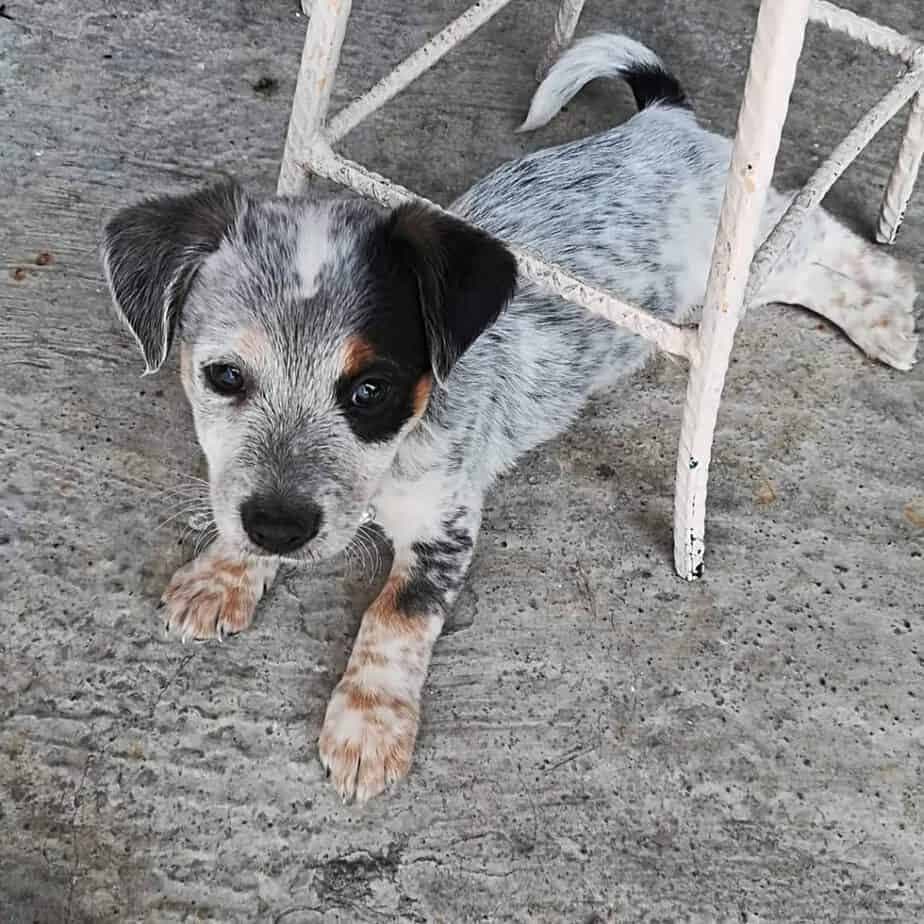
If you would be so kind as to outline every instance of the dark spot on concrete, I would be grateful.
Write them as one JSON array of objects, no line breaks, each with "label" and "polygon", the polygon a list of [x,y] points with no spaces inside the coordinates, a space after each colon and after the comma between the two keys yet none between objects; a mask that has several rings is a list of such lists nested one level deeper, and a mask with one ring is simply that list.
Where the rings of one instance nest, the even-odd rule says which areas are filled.
[{"label": "dark spot on concrete", "polygon": [[271,97],[279,90],[279,81],[274,77],[263,75],[256,82],[252,84],[252,89],[258,94],[265,97]]},{"label": "dark spot on concrete", "polygon": [[595,472],[598,477],[602,479],[611,479],[615,476],[616,472],[614,468],[606,463],[602,463],[596,467]]},{"label": "dark spot on concrete", "polygon": [[329,859],[321,864],[317,872],[316,887],[320,895],[325,898],[348,895],[355,900],[365,900],[371,896],[373,884],[394,879],[400,864],[400,848],[390,845],[382,854],[377,855],[361,850],[346,856]]}]

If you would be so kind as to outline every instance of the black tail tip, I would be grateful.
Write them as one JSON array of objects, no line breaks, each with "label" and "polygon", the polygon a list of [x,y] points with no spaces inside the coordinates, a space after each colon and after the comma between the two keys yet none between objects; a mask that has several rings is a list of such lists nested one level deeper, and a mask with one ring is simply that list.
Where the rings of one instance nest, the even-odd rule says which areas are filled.
[{"label": "black tail tip", "polygon": [[691,109],[692,107],[678,80],[673,74],[654,64],[638,63],[625,73],[624,78],[631,90],[640,111],[655,103]]}]

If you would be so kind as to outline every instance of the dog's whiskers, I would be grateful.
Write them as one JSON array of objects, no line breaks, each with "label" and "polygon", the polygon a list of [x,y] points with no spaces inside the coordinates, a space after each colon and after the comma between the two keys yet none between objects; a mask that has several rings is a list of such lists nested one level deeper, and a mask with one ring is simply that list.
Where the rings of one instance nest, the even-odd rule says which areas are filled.
[{"label": "dog's whiskers", "polygon": [[208,487],[209,483],[207,479],[203,479],[191,474],[187,471],[171,471],[167,472],[176,484],[199,484]]},{"label": "dog's whiskers", "polygon": [[346,558],[348,565],[357,564],[360,576],[374,577],[378,572],[381,566],[381,557],[373,534],[369,529],[369,524],[363,523],[359,528],[345,549]]},{"label": "dog's whiskers", "polygon": [[369,577],[374,577],[380,569],[381,563],[381,557],[375,541],[372,535],[361,530],[357,536],[360,546],[364,551],[364,555],[368,555],[369,565]]},{"label": "dog's whiskers", "polygon": [[190,521],[195,517],[207,516],[208,520],[212,521],[212,513],[210,504],[205,499],[200,499],[192,502],[182,501],[177,509],[154,527],[156,531],[162,529],[172,522],[181,517],[186,517]]},{"label": "dog's whiskers", "polygon": [[217,525],[213,521],[208,527],[200,532],[194,548],[194,557],[196,557],[218,537],[219,533]]},{"label": "dog's whiskers", "polygon": [[359,547],[352,542],[344,550],[345,561],[348,573],[353,573],[358,572],[361,577],[365,574],[365,564]]},{"label": "dog's whiskers", "polygon": [[171,485],[152,492],[152,497],[170,496],[182,494],[195,494],[205,496],[209,494],[210,487],[208,482],[190,482],[179,480]]}]

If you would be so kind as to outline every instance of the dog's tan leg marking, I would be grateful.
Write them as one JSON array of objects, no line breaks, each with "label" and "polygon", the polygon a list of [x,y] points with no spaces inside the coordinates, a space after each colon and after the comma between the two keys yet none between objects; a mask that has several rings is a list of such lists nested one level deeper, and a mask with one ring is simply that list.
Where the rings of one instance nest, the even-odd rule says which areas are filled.
[{"label": "dog's tan leg marking", "polygon": [[184,641],[189,638],[205,639],[238,633],[250,625],[258,602],[270,585],[278,570],[278,564],[272,560],[251,559],[246,561],[231,553],[219,542],[175,573],[162,597],[168,627],[179,633]]},{"label": "dog's tan leg marking", "polygon": [[407,774],[410,767],[419,724],[420,699],[433,647],[444,622],[441,616],[412,615],[402,610],[400,596],[407,579],[401,570],[395,569],[380,594],[365,613],[346,669],[329,702],[319,743],[320,758],[342,798],[364,802]]}]

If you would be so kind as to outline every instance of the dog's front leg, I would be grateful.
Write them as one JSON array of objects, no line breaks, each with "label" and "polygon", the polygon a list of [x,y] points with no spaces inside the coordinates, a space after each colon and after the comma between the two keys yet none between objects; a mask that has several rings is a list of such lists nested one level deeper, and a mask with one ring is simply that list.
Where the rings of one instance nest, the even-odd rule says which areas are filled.
[{"label": "dog's front leg", "polygon": [[166,627],[179,633],[184,642],[187,638],[204,639],[236,634],[249,626],[258,602],[271,584],[278,570],[278,561],[271,558],[243,558],[219,539],[203,553],[174,574],[161,600],[166,612]]},{"label": "dog's front leg", "polygon": [[343,799],[362,802],[382,792],[387,785],[405,776],[410,767],[420,719],[421,697],[433,646],[441,631],[448,609],[456,597],[469,566],[480,520],[480,505],[458,507],[439,519],[439,525],[424,538],[396,544],[394,564],[384,588],[365,613],[346,669],[329,702],[319,743],[320,758]]}]

